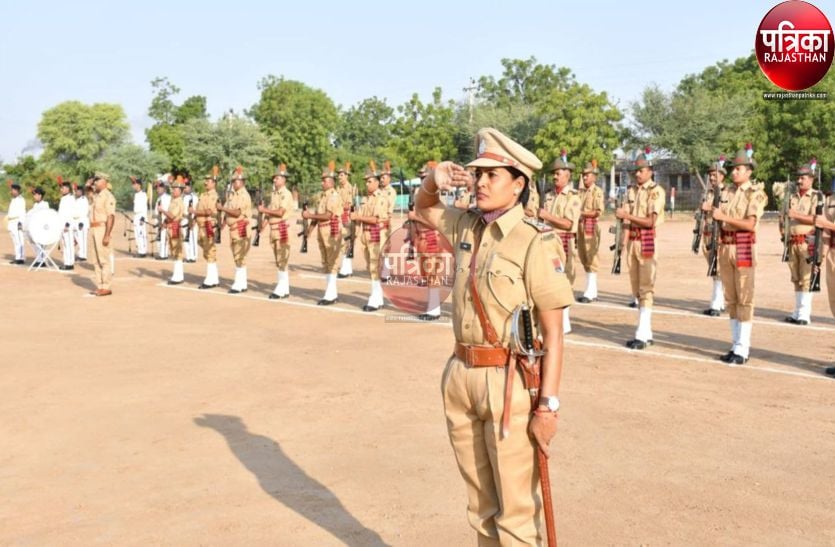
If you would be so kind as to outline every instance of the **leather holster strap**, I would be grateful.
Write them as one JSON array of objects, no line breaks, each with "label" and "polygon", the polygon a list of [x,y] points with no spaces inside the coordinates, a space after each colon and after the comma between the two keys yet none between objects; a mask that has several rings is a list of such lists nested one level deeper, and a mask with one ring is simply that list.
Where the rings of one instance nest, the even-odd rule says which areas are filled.
[{"label": "leather holster strap", "polygon": [[510,351],[508,349],[501,347],[478,346],[456,343],[455,348],[455,356],[468,365],[472,367],[503,367],[509,364]]}]

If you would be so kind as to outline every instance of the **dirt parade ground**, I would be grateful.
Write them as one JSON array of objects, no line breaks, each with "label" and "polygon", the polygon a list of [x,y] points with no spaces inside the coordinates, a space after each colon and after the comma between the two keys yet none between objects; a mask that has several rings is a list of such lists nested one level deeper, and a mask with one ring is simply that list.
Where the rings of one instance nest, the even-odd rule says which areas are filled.
[{"label": "dirt parade ground", "polygon": [[[128,256],[121,216],[116,223],[114,296],[95,299],[90,262],[67,273],[32,271],[8,264],[12,245],[6,232],[0,238],[0,299],[3,309],[0,376],[0,545],[342,545],[464,546],[476,544],[466,518],[465,490],[448,442],[440,394],[440,374],[454,343],[449,320],[433,323],[386,321],[392,309],[362,313],[370,286],[362,259],[354,261],[355,277],[340,281],[340,303],[325,308],[315,305],[325,289],[316,245],[304,256],[292,242],[289,300],[267,300],[277,280],[271,249],[263,243],[248,256],[249,292],[227,295],[233,271],[227,231],[218,254],[222,288],[199,291],[206,263],[186,264],[186,284],[166,286],[173,262]],[[751,361],[732,369],[716,359],[730,348],[729,319],[701,315],[712,292],[704,258],[690,253],[692,219],[683,213],[658,231],[659,272],[653,321],[655,345],[643,352],[628,350],[623,343],[633,337],[638,315],[628,304],[628,275],[610,276],[611,252],[603,251],[599,302],[572,306],[573,333],[567,336],[560,423],[550,462],[559,539],[563,545],[834,545],[835,533],[835,381],[822,372],[835,358],[835,326],[824,291],[815,296],[811,326],[785,325],[795,299],[775,222],[764,222],[759,235],[759,263]],[[580,294],[586,281],[581,271],[574,289]],[[603,222],[605,247],[612,241]]]}]

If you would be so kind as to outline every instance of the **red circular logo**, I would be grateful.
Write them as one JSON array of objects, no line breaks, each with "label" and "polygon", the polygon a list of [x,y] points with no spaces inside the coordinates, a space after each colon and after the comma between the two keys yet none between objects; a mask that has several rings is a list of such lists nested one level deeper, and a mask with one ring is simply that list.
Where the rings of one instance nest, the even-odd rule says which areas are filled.
[{"label": "red circular logo", "polygon": [[438,231],[419,223],[409,221],[402,227],[392,232],[382,247],[379,268],[381,278],[388,279],[382,285],[385,296],[397,309],[412,314],[424,314],[439,310],[439,306],[449,295],[453,288],[455,273],[455,259],[453,249],[448,240]]},{"label": "red circular logo", "polygon": [[831,26],[826,16],[816,7],[806,2],[798,0],[790,0],[777,5],[768,12],[760,24],[755,41],[755,49],[759,65],[764,74],[775,85],[787,91],[798,91],[807,89],[818,83],[828,72],[835,53],[835,40]]}]

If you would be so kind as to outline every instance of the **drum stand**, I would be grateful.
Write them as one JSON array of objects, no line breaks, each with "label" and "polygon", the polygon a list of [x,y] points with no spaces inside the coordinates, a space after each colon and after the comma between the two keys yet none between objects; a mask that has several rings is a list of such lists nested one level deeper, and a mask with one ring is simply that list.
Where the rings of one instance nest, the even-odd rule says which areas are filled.
[{"label": "drum stand", "polygon": [[60,241],[60,239],[49,246],[45,247],[37,243],[32,243],[36,251],[36,258],[29,267],[27,271],[31,271],[35,266],[37,264],[43,264],[43,266],[35,269],[48,268],[60,272],[61,270],[51,257],[51,253],[56,247]]}]

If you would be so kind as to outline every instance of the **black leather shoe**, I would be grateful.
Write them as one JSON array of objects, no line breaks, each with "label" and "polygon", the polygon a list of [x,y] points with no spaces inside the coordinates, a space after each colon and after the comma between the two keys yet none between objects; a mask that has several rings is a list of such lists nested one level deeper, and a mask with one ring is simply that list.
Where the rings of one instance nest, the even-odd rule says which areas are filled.
[{"label": "black leather shoe", "polygon": [[317,305],[324,306],[331,305],[337,302],[338,300],[339,299],[327,300],[323,298],[324,299],[320,299],[317,303]]},{"label": "black leather shoe", "polygon": [[830,367],[826,369],[825,372],[828,375],[835,375],[835,367]]},{"label": "black leather shoe", "polygon": [[418,315],[418,319],[422,321],[435,321],[440,319],[440,315],[423,314],[419,314],[421,315]]},{"label": "black leather shoe", "polygon": [[14,263],[17,265],[25,265],[25,261],[23,260],[16,260]]},{"label": "black leather shoe", "polygon": [[178,285],[183,283],[183,281],[178,281],[168,280],[167,284],[170,285]]},{"label": "black leather shoe", "polygon": [[375,307],[367,305],[363,305],[362,310],[365,312],[374,312],[380,309],[378,308],[380,307]]},{"label": "black leather shoe", "polygon": [[45,266],[46,265],[42,262],[37,262],[32,264],[32,267],[37,268],[41,268]]},{"label": "black leather shoe", "polygon": [[282,295],[274,294],[276,293],[272,293],[269,295],[269,299],[273,300],[276,299],[284,299],[289,297],[289,294]]},{"label": "black leather shoe", "polygon": [[799,320],[791,316],[788,316],[784,318],[784,321],[791,324],[797,324]]},{"label": "black leather shoe", "polygon": [[228,294],[239,294],[243,291],[236,289],[230,289],[229,291],[228,289]]},{"label": "black leather shoe", "polygon": [[795,324],[800,326],[804,326],[809,324],[809,321],[808,321],[804,319],[799,319],[797,320],[796,320]]},{"label": "black leather shoe", "polygon": [[628,307],[633,308],[637,308],[637,303],[633,301],[628,304]]},{"label": "black leather shoe", "polygon": [[729,363],[734,356],[736,355],[733,351],[729,351],[724,355],[720,356],[719,359],[720,360],[726,363]]},{"label": "black leather shoe", "polygon": [[730,358],[727,362],[728,364],[733,365],[740,365],[745,364],[748,360],[749,359],[736,354],[732,354]]},{"label": "black leather shoe", "polygon": [[627,342],[626,345],[628,348],[636,350],[642,350],[649,346],[654,344],[653,340],[649,340],[645,342],[637,339],[634,339]]},{"label": "black leather shoe", "polygon": [[214,288],[218,286],[217,284],[212,285],[208,285],[208,284],[203,283],[197,287],[202,290]]},{"label": "black leather shoe", "polygon": [[581,296],[577,301],[580,303],[586,304],[594,302],[598,299],[595,299],[597,298],[591,299],[585,296]]},{"label": "black leather shoe", "polygon": [[338,279],[342,279],[346,278],[351,277],[352,274],[346,274],[338,273],[337,276]]},{"label": "black leather shoe", "polygon": [[707,309],[702,312],[703,314],[712,317],[717,317],[721,315],[721,311],[711,308]]},{"label": "black leather shoe", "polygon": [[138,253],[137,258],[146,258],[147,256],[147,254],[139,254]]},{"label": "black leather shoe", "polygon": [[74,270],[74,266],[72,265],[65,265],[60,268],[63,271],[70,271]]}]

